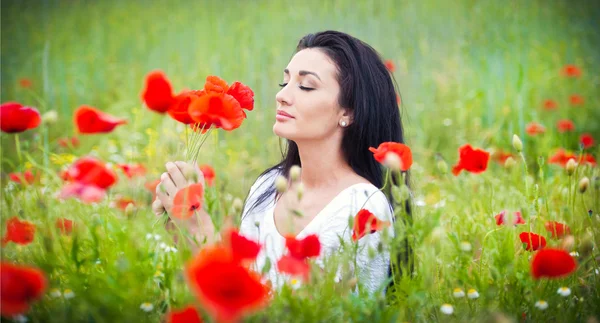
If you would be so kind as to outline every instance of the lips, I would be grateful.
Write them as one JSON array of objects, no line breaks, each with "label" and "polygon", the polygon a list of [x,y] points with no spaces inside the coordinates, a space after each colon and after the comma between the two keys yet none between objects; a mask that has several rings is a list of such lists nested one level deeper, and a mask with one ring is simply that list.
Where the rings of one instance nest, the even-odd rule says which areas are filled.
[{"label": "lips", "polygon": [[294,118],[293,116],[289,114],[284,111],[280,110],[277,110],[277,115],[285,116],[290,118]]}]

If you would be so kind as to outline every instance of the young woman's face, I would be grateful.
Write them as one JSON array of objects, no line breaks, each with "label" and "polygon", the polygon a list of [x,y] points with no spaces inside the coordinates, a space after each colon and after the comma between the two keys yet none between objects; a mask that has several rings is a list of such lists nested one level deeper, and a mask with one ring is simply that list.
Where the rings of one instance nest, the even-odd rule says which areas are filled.
[{"label": "young woman's face", "polygon": [[320,49],[304,49],[295,54],[284,71],[283,77],[282,88],[276,95],[277,106],[276,121],[273,127],[273,131],[277,136],[298,142],[304,140],[317,140],[329,137],[336,131],[340,131],[340,121],[344,120],[347,124],[351,123],[344,115],[344,110],[338,105],[338,98],[340,90],[336,75],[336,67],[333,63]]}]

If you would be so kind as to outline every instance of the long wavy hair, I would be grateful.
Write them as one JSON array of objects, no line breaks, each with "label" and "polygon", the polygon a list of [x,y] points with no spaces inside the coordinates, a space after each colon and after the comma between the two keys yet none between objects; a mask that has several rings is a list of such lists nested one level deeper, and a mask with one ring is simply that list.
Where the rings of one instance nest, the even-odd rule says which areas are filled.
[{"label": "long wavy hair", "polygon": [[[397,99],[397,87],[394,79],[387,69],[380,55],[372,47],[358,39],[339,31],[324,31],[304,36],[298,43],[295,53],[304,49],[313,48],[321,50],[333,61],[337,68],[337,80],[340,86],[339,105],[352,111],[354,121],[345,128],[342,141],[342,150],[346,161],[357,174],[367,179],[375,186],[381,188],[384,184],[384,169],[373,157],[368,147],[377,147],[383,142],[395,142],[404,143],[404,138],[400,112]],[[282,160],[277,164],[265,170],[261,176],[275,170],[288,179],[290,170],[293,165],[302,166],[297,145],[293,140],[287,140],[287,147],[282,152]],[[247,214],[273,200],[273,195],[278,198],[273,181],[269,181],[265,189],[257,190],[262,192],[249,207]],[[412,273],[412,251],[406,238],[396,256],[398,263],[408,265]],[[401,221],[411,221],[411,210],[410,203],[403,203],[408,218]],[[385,193],[392,206],[395,204],[389,184]],[[393,183],[398,184],[400,179],[393,176]],[[409,183],[408,173],[405,175],[405,185]],[[391,265],[387,274],[392,275]],[[251,199],[247,196],[246,203]]]}]

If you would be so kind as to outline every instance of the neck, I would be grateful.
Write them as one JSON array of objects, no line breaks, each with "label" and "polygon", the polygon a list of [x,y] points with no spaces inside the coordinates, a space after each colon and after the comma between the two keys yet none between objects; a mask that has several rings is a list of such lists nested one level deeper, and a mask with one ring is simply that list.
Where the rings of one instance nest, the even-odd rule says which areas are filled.
[{"label": "neck", "polygon": [[331,140],[324,140],[308,142],[297,142],[302,168],[300,179],[306,189],[317,189],[331,187],[338,185],[341,180],[353,171],[344,158],[341,146],[341,138],[333,139]]}]

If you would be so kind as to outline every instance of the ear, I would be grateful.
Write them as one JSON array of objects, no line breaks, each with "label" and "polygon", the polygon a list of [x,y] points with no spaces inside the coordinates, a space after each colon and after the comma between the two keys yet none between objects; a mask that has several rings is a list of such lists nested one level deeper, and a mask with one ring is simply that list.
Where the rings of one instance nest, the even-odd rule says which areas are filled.
[{"label": "ear", "polygon": [[354,114],[352,110],[345,108],[343,108],[342,111],[342,117],[347,120],[348,124],[349,125],[351,125],[353,123],[354,119]]}]

